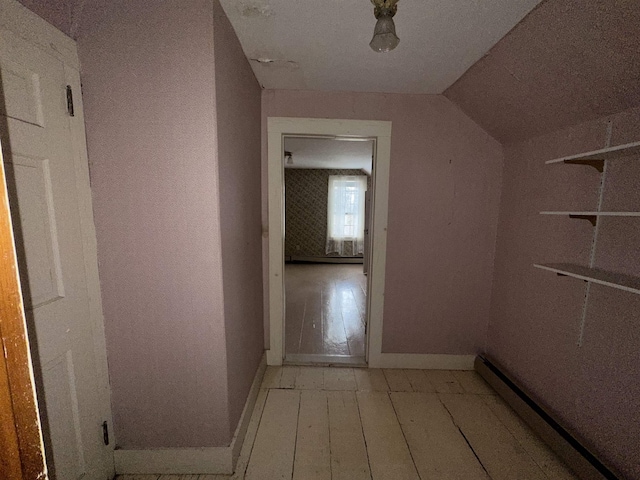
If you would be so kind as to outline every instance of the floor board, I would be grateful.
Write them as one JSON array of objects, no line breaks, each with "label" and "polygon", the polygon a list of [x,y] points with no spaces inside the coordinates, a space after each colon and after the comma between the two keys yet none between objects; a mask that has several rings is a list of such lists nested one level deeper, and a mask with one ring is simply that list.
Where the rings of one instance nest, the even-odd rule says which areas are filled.
[{"label": "floor board", "polygon": [[326,392],[306,390],[301,392],[294,467],[293,472],[293,480],[331,480],[331,466],[329,436],[329,418]]},{"label": "floor board", "polygon": [[404,437],[402,430],[398,421],[388,393],[384,392],[357,392],[357,397],[373,480],[394,480],[398,479],[413,480],[420,480]]},{"label": "floor board", "polygon": [[270,389],[268,395],[247,469],[245,479],[250,480],[277,479],[292,479],[300,398],[300,392],[293,390]]},{"label": "floor board", "polygon": [[371,476],[368,457],[355,393],[348,391],[327,392],[329,418],[332,480],[370,480]]},{"label": "floor board", "polygon": [[521,445],[478,395],[439,394],[439,397],[482,464],[493,480],[511,480],[515,479],[544,480],[548,478]]},{"label": "floor board", "polygon": [[308,354],[343,355],[361,357],[365,355],[366,277],[362,272],[363,266],[359,264],[286,264],[285,269],[285,354]]},{"label": "floor board", "polygon": [[406,370],[404,371],[410,383],[411,387],[414,392],[429,393],[435,393],[435,388],[425,375],[423,370],[410,369],[412,370]]},{"label": "floor board", "polygon": [[441,403],[436,394],[393,392],[391,396],[392,401],[421,479],[448,480],[489,480],[488,476],[469,447],[447,411]]},{"label": "floor board", "polygon": [[464,390],[454,375],[453,372],[445,370],[425,370],[424,373],[427,378],[434,388],[437,393],[463,393]]},{"label": "floor board", "polygon": [[320,390],[324,389],[324,368],[320,367],[299,367],[295,383],[295,388],[304,390],[308,389],[315,390]]},{"label": "floor board", "polygon": [[382,370],[376,369],[284,366],[267,368],[250,421],[234,475],[121,475],[118,480],[442,480],[578,480],[575,476],[506,404],[473,372],[413,370]]},{"label": "floor board", "polygon": [[539,466],[549,479],[558,480],[570,480],[576,478],[568,467],[558,459],[554,453],[501,398],[496,395],[482,397],[483,401],[488,405],[491,410],[500,420],[521,445]]},{"label": "floor board", "polygon": [[410,392],[413,391],[411,384],[404,370],[400,369],[384,369],[383,372],[389,386],[390,391]]},{"label": "floor board", "polygon": [[380,369],[356,368],[358,369],[354,369],[354,373],[356,380],[358,390],[363,391],[389,391],[389,386],[382,370]]},{"label": "floor board", "polygon": [[353,368],[347,368],[344,367],[340,368],[324,368],[324,390],[347,390],[356,391],[357,386]]}]

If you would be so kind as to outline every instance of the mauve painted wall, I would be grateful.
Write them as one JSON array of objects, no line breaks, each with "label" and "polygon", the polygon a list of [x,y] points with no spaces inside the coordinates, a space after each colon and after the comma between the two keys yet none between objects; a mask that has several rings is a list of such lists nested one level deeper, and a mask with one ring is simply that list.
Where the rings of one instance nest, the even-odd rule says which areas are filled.
[{"label": "mauve painted wall", "polygon": [[231,434],[237,425],[253,379],[264,350],[262,271],[261,192],[261,89],[251,69],[234,32],[219,3],[214,0],[215,82],[219,172],[220,180],[220,221],[222,244],[222,260],[229,410]]},{"label": "mauve painted wall", "polygon": [[226,350],[223,299],[214,79],[213,1],[155,2],[121,0],[85,4],[79,44],[85,103],[88,142],[115,427],[117,446],[126,448],[219,446],[229,444],[231,427],[228,414]]},{"label": "mauve painted wall", "polygon": [[[340,93],[270,90],[263,92],[263,188],[266,195],[266,118],[270,116],[389,120],[393,122],[392,127],[387,259],[383,338],[383,351],[396,353],[473,354],[483,349],[488,322],[503,154],[501,145],[443,96],[360,93]],[[265,225],[268,221],[266,211],[262,211]]]},{"label": "mauve painted wall", "polygon": [[[582,347],[577,346],[586,283],[533,268],[532,263],[559,262],[588,264],[594,227],[587,221],[539,215],[540,210],[596,210],[600,176],[594,168],[572,165],[545,165],[544,160],[605,147],[607,120],[613,121],[612,146],[640,140],[640,110],[631,110],[506,147],[491,316],[488,334],[488,353],[495,358],[568,426],[581,437],[590,448],[620,471],[625,478],[640,479],[640,296],[592,284]],[[596,266],[640,277],[640,220],[632,218],[606,218],[601,220],[596,253]],[[640,210],[640,156],[631,159],[611,161],[608,165],[603,210],[636,211]]]},{"label": "mauve painted wall", "polygon": [[589,120],[616,113],[640,105],[640,90],[637,85],[640,74],[640,1],[634,0],[545,0],[447,90],[444,94],[496,138],[505,144],[534,137]]}]

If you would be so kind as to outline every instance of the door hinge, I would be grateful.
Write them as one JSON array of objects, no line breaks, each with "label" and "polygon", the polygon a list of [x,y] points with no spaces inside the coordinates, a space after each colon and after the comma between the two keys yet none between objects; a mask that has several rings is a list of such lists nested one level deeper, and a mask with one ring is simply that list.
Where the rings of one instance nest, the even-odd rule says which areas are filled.
[{"label": "door hinge", "polygon": [[108,425],[107,421],[104,421],[102,425],[103,433],[103,440],[105,445],[109,445],[109,436]]},{"label": "door hinge", "polygon": [[66,88],[67,110],[69,115],[72,117],[74,116],[74,107],[73,96],[72,87],[69,85],[67,85]]}]

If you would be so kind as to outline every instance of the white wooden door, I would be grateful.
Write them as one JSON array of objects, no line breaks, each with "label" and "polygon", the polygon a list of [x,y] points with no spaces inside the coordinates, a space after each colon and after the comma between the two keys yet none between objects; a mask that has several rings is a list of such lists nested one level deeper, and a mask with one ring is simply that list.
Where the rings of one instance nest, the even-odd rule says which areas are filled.
[{"label": "white wooden door", "polygon": [[[76,84],[76,98],[80,95],[77,71],[69,68],[58,58],[8,29],[0,28],[0,71],[2,90],[0,97],[0,125],[14,227],[31,340],[36,350],[34,364],[45,431],[49,468],[57,480],[95,479],[104,480],[113,478],[113,444],[106,446],[103,439],[103,422],[110,420],[102,322],[95,319],[95,291],[89,288],[87,265],[96,260],[87,258],[94,250],[88,248],[86,221],[87,209],[88,179],[78,167],[78,149],[77,116],[72,119],[67,112],[66,84]],[[76,101],[76,116],[80,106]]]}]

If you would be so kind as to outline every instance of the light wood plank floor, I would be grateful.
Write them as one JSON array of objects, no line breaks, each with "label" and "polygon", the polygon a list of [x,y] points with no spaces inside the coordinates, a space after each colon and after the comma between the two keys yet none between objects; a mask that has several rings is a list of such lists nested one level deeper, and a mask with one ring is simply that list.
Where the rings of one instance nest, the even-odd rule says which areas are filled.
[{"label": "light wood plank floor", "polygon": [[389,370],[284,366],[268,367],[242,450],[235,475],[187,475],[119,476],[118,480],[270,480],[274,479],[327,480],[571,480],[578,479],[475,372],[411,370]]},{"label": "light wood plank floor", "polygon": [[363,357],[365,353],[366,278],[361,264],[286,264],[285,269],[285,286],[286,308],[285,331],[285,354],[306,354],[341,355]]}]

